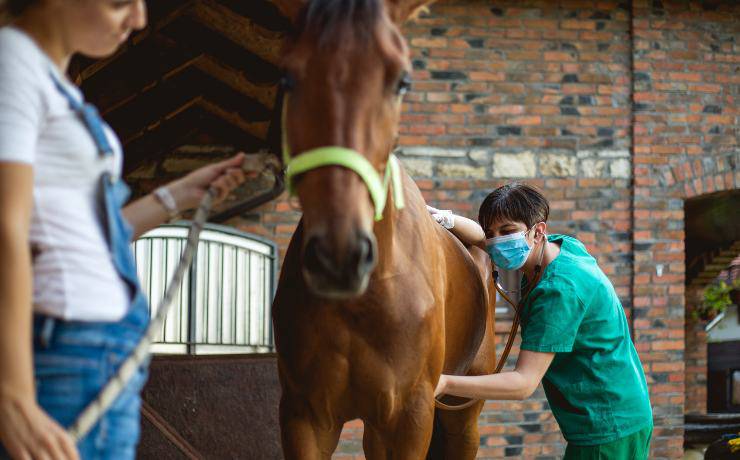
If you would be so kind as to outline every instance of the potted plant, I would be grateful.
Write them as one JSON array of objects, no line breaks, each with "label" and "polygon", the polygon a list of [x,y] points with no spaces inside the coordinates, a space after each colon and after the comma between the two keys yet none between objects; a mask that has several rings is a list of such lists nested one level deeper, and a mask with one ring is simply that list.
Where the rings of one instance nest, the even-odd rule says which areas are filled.
[{"label": "potted plant", "polygon": [[707,321],[711,320],[724,311],[734,303],[730,294],[740,288],[740,279],[736,279],[733,283],[729,284],[724,281],[708,285],[703,292],[700,304],[695,307],[692,311],[692,318]]}]

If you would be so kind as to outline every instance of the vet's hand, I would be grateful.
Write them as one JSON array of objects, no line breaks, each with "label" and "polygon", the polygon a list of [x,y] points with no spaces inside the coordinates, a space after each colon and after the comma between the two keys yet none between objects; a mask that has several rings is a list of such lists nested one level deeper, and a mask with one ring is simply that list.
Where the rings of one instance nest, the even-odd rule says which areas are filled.
[{"label": "vet's hand", "polygon": [[41,409],[33,398],[26,398],[3,395],[0,398],[0,439],[11,458],[18,460],[35,459],[64,460],[79,460],[79,455],[73,440],[59,424],[53,420]]},{"label": "vet's hand", "polygon": [[455,224],[455,217],[451,210],[440,210],[431,206],[425,205],[428,211],[434,220],[448,230],[454,228]]},{"label": "vet's hand", "polygon": [[[245,158],[245,153],[239,153],[233,157],[224,161],[199,168],[184,177],[173,182],[167,186],[175,199],[179,211],[185,211],[198,205],[207,191],[211,186],[215,187],[218,193],[214,198],[214,205],[222,201],[235,189],[245,181],[246,175],[241,166]],[[255,171],[252,175],[256,175]]]},{"label": "vet's hand", "polygon": [[446,375],[443,374],[441,375],[434,393],[435,397],[437,397],[445,393],[447,388],[446,389],[448,380]]}]

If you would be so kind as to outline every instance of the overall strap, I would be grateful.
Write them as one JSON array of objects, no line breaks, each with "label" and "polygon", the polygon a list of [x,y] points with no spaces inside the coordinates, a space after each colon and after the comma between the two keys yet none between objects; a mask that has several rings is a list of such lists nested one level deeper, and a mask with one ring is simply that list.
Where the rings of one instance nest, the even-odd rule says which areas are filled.
[{"label": "overall strap", "polygon": [[96,108],[92,105],[78,100],[62,82],[53,69],[50,69],[49,72],[53,82],[58,91],[67,101],[71,109],[78,114],[93,138],[101,155],[113,155],[113,149],[105,133],[104,122]]}]

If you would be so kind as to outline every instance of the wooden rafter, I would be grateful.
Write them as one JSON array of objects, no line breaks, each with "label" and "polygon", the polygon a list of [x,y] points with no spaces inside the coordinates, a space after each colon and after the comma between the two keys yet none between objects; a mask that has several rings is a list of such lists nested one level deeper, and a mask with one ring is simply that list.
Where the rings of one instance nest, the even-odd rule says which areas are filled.
[{"label": "wooden rafter", "polygon": [[689,285],[694,288],[701,288],[714,281],[721,272],[726,269],[731,262],[740,255],[740,241],[735,241],[729,248],[721,250],[717,253],[709,257],[699,256],[705,260],[697,259],[690,264],[690,266],[697,263],[703,263],[703,266],[696,276],[690,280],[686,280]]},{"label": "wooden rafter", "polygon": [[263,28],[256,24],[248,18],[238,15],[228,8],[213,0],[202,0],[195,5],[189,13],[191,15],[205,25],[218,31],[229,39],[273,65],[278,65],[279,53],[283,43],[284,35]]},{"label": "wooden rafter", "polygon": [[130,171],[144,161],[155,160],[181,146],[222,143],[241,149],[266,149],[277,93],[278,65],[280,52],[290,23],[266,1],[259,2],[264,11],[230,0],[162,0],[152,12],[152,21],[146,29],[136,34],[111,57],[95,62],[80,60],[76,65],[83,89],[118,133],[126,150],[126,170]]}]

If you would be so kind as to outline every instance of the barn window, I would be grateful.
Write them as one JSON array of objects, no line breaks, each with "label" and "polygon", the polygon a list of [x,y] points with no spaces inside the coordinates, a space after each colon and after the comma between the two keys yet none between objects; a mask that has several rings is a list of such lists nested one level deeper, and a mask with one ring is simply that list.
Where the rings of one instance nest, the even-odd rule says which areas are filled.
[{"label": "barn window", "polygon": [[[275,287],[276,271],[276,245],[266,239],[218,225],[207,224],[201,234],[197,254],[176,295],[161,331],[152,348],[154,353],[181,354],[221,354],[273,352],[274,348],[270,308]],[[150,301],[153,316],[179,260],[185,244],[189,227],[183,224],[174,224],[159,227],[143,235],[133,245],[137,269],[144,293]]]}]

